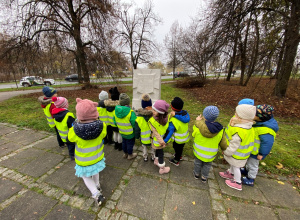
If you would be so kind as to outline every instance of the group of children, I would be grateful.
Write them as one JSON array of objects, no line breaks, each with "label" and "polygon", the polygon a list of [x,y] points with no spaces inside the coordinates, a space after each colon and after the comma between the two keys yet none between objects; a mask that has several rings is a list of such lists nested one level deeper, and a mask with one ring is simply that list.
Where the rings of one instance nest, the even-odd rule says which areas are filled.
[{"label": "group of children", "polygon": [[[123,150],[123,158],[131,160],[137,157],[137,153],[133,152],[135,140],[139,139],[142,144],[144,161],[148,162],[148,149],[151,148],[151,159],[156,167],[158,166],[160,174],[170,173],[170,167],[167,167],[164,158],[164,149],[167,143],[172,142],[175,153],[169,162],[178,167],[181,160],[184,146],[190,139],[189,127],[190,117],[187,111],[183,109],[184,101],[177,96],[170,102],[172,111],[168,114],[170,105],[165,100],[158,100],[153,103],[148,93],[141,96],[141,108],[135,111],[130,108],[130,97],[124,93],[119,93],[117,86],[109,90],[111,99],[106,91],[101,91],[99,95],[99,103],[86,99],[76,98],[76,121],[74,114],[68,111],[68,100],[63,97],[58,97],[55,89],[48,87],[43,87],[43,95],[39,100],[46,116],[49,126],[55,128],[60,148],[67,144],[70,158],[76,162],[75,175],[83,178],[85,184],[90,191],[97,204],[100,205],[105,199],[102,194],[99,179],[99,174],[105,167],[104,144],[113,144],[116,150]],[[244,99],[239,102],[234,115],[226,128],[216,121],[220,110],[215,106],[207,106],[203,112],[203,116],[199,115],[196,119],[192,135],[194,139],[193,147],[195,157],[193,174],[196,179],[200,178],[202,182],[206,183],[212,163],[220,148],[223,152],[225,160],[230,164],[230,168],[224,172],[219,172],[219,176],[226,179],[225,183],[230,187],[242,191],[242,184],[253,186],[258,170],[259,161],[265,158],[269,153],[273,145],[279,127],[273,116],[274,107],[267,105],[254,106],[254,101],[250,99]],[[242,179],[241,174],[245,175]]]}]

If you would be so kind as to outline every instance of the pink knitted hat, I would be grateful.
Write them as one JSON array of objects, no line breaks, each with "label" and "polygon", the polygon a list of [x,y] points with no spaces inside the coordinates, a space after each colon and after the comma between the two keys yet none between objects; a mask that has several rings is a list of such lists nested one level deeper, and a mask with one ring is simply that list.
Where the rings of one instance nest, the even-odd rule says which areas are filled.
[{"label": "pink knitted hat", "polygon": [[68,101],[66,98],[62,97],[52,97],[52,101],[53,101],[55,106],[57,107],[55,108],[66,108],[66,110],[69,106]]},{"label": "pink knitted hat", "polygon": [[97,110],[97,107],[98,103],[92,101],[87,99],[81,100],[83,99],[77,98],[76,99],[77,104],[76,107],[76,112],[77,118],[81,121],[95,120],[98,118],[99,114]]},{"label": "pink knitted hat", "polygon": [[158,100],[152,105],[152,109],[161,114],[166,114],[164,113],[168,112],[168,110],[170,106],[166,101],[162,100]]}]

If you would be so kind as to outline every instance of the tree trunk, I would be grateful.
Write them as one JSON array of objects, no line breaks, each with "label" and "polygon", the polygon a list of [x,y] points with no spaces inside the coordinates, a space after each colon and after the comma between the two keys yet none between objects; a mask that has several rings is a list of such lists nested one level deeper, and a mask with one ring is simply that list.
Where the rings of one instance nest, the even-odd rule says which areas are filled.
[{"label": "tree trunk", "polygon": [[[226,81],[230,81],[231,76],[233,69],[233,68],[235,61],[236,54],[238,42],[238,38],[239,38],[238,34],[238,30],[236,32],[235,30],[235,35],[234,44],[232,58],[231,56],[230,63],[228,73],[226,80]],[[235,28],[237,29],[239,28]]]},{"label": "tree trunk", "polygon": [[277,82],[276,83],[274,90],[274,94],[279,97],[284,97],[286,94],[288,83],[292,70],[295,58],[297,54],[297,49],[299,42],[299,38],[300,16],[300,1],[298,0],[293,0],[291,5],[291,13],[289,21],[287,25],[286,38],[286,43],[282,62],[282,66],[281,66]]},{"label": "tree trunk", "polygon": [[78,81],[79,83],[83,83],[82,80],[81,66],[80,63],[78,56],[75,56],[77,71],[78,77]]}]

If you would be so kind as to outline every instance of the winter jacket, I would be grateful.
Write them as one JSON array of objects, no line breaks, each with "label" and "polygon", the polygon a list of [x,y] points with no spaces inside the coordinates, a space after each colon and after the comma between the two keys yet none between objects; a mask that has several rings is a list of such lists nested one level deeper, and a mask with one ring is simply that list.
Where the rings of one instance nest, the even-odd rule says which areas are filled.
[{"label": "winter jacket", "polygon": [[[122,138],[129,139],[131,139],[135,137],[135,125],[136,115],[132,110],[132,113],[131,110],[132,109],[128,106],[123,106],[117,105],[115,108],[115,113],[116,117],[121,118],[122,118],[126,117],[131,111],[131,116],[130,119],[130,123],[133,129],[133,133],[129,135],[127,135],[121,134]],[[116,124],[115,116],[113,118],[115,126]]]},{"label": "winter jacket", "polygon": [[101,133],[103,129],[103,122],[99,120],[94,121],[89,123],[84,123],[74,122],[74,126],[73,126],[75,134],[79,137],[84,140],[89,140],[96,139]]},{"label": "winter jacket", "polygon": [[[187,111],[183,110],[179,112],[176,112],[174,117],[184,123],[188,123],[190,121],[190,117]],[[167,143],[170,139],[175,131],[175,127],[171,121],[169,124],[169,126],[167,131],[167,135],[164,139],[165,143]]]},{"label": "winter jacket", "polygon": [[[144,118],[147,123],[152,116],[153,115],[152,110],[149,110],[141,108],[136,111],[136,116],[138,117],[142,117]],[[134,131],[135,133],[135,137],[136,139],[140,139],[141,131],[140,127],[139,127],[138,123],[135,123],[135,127]]]},{"label": "winter jacket", "polygon": [[[258,154],[263,156],[262,160],[263,159],[265,159],[265,158],[270,152],[273,146],[275,139],[275,138],[273,135],[269,134],[264,134],[259,136],[260,140],[260,145],[259,152]],[[279,129],[279,127],[277,122],[273,117],[269,120],[264,122],[260,122],[260,121],[253,125],[254,129],[256,127],[267,127],[273,130],[277,133]],[[253,154],[249,155],[253,158],[257,159],[257,155],[251,155]]]},{"label": "winter jacket", "polygon": [[45,108],[48,104],[52,104],[51,105],[49,109],[50,112],[53,118],[52,111],[53,109],[57,107],[53,104],[55,103],[52,103],[52,98],[49,98],[44,96],[40,96],[38,99],[38,100],[40,103],[42,108]]}]

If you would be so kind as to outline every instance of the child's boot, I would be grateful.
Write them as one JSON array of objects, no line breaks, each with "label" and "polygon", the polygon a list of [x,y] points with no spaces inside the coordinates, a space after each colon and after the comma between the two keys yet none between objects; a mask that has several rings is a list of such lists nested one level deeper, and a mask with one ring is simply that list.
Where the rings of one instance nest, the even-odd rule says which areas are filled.
[{"label": "child's boot", "polygon": [[254,184],[254,179],[252,179],[248,177],[242,177],[242,183],[243,185],[252,186],[253,188]]},{"label": "child's boot", "polygon": [[248,173],[247,169],[243,167],[244,168],[240,168],[241,174],[245,176],[249,175],[248,174]]},{"label": "child's boot", "polygon": [[159,162],[158,161],[158,157],[155,157],[154,161],[154,165],[158,166]]},{"label": "child's boot", "polygon": [[118,150],[119,147],[118,142],[114,142],[114,149],[117,150]]},{"label": "child's boot", "polygon": [[127,159],[130,160],[131,160],[137,157],[137,153],[131,153],[133,154],[128,154],[128,155]]},{"label": "child's boot", "polygon": [[100,192],[99,192],[95,198],[94,199],[97,206],[99,206],[104,202],[105,198]]},{"label": "child's boot", "polygon": [[118,143],[118,150],[121,151],[122,151],[122,143]]},{"label": "child's boot", "polygon": [[159,170],[159,174],[166,174],[170,172],[170,167],[166,167],[165,165],[165,161],[163,164],[158,164],[158,166],[160,169]]}]

